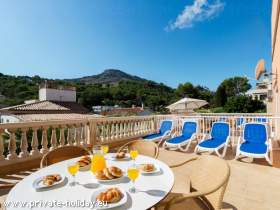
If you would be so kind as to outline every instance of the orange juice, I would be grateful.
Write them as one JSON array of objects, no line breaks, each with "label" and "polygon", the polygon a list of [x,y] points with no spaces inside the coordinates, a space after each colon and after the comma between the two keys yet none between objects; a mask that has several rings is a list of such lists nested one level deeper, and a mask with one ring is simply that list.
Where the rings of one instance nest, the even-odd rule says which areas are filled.
[{"label": "orange juice", "polygon": [[131,158],[135,160],[138,155],[138,151],[136,150],[131,150],[130,153]]},{"label": "orange juice", "polygon": [[134,181],[138,178],[139,174],[139,169],[137,168],[131,167],[133,168],[128,168],[127,173],[127,174],[130,180],[131,179],[133,181]]},{"label": "orange juice", "polygon": [[102,171],[105,167],[106,169],[106,162],[104,156],[101,154],[95,154],[92,159],[91,170],[94,174],[98,171]]},{"label": "orange juice", "polygon": [[79,169],[79,165],[77,164],[70,164],[72,165],[68,165],[68,172],[73,176],[77,173]]},{"label": "orange juice", "polygon": [[104,154],[108,153],[109,149],[109,146],[108,145],[104,145],[100,147],[102,148],[101,149],[103,153]]}]

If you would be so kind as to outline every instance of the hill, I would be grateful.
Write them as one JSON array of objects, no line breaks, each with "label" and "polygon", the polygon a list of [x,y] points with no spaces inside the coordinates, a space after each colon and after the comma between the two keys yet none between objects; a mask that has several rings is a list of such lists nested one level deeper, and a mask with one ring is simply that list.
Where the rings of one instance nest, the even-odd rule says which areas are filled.
[{"label": "hill", "polygon": [[133,81],[147,81],[146,79],[140,78],[140,77],[128,74],[120,70],[114,69],[108,69],[103,72],[99,74],[90,76],[82,77],[83,78],[69,79],[65,81],[77,82],[87,84],[115,84],[120,82],[121,81],[126,81],[124,80]]}]

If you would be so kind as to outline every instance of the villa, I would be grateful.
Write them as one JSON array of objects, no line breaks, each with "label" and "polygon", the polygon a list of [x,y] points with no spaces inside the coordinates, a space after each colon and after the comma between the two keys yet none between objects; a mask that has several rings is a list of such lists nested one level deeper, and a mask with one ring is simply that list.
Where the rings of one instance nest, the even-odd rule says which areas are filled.
[{"label": "villa", "polygon": [[[105,196],[99,187],[105,188],[118,186],[121,190],[113,189],[113,198],[124,203],[112,209],[131,209],[135,210],[150,209],[169,209],[260,210],[280,210],[280,204],[280,20],[280,0],[273,0],[271,20],[272,52],[271,87],[259,88],[262,90],[247,92],[255,97],[260,97],[271,104],[268,113],[214,113],[176,114],[116,117],[100,117],[90,114],[87,109],[76,103],[76,90],[71,87],[55,87],[44,84],[40,89],[38,101],[30,101],[22,105],[0,109],[1,120],[0,129],[0,209],[32,209],[20,203],[17,207],[11,202],[26,201],[35,209],[49,209],[38,206],[40,202],[55,199],[81,201],[89,198],[95,201]],[[66,160],[94,153],[95,157],[100,157],[96,147],[102,151],[104,163],[102,170],[98,170],[98,164],[87,164],[87,158]],[[39,186],[38,178],[52,186],[53,182],[51,178],[60,183],[52,188]],[[105,168],[106,164],[112,166],[118,165],[122,170]],[[132,182],[126,177],[121,181],[124,169]],[[66,175],[50,178],[45,175],[54,174]],[[144,110],[140,107],[134,107],[132,111],[139,112]],[[60,208],[53,209],[75,209],[73,206]],[[77,161],[83,164],[75,168]],[[141,167],[141,175],[137,178],[139,173]]]}]

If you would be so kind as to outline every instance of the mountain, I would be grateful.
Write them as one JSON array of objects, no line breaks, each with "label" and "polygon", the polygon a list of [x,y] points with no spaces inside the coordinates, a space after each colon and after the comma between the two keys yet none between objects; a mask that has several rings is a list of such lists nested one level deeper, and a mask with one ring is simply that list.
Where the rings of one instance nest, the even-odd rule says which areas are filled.
[{"label": "mountain", "polygon": [[96,75],[88,76],[80,78],[72,79],[68,79],[65,81],[78,82],[88,84],[114,84],[119,83],[119,82],[124,80],[135,81],[147,81],[146,79],[140,78],[140,77],[128,74],[120,70],[114,69],[106,69],[108,70],[103,70],[105,71],[101,73]]}]

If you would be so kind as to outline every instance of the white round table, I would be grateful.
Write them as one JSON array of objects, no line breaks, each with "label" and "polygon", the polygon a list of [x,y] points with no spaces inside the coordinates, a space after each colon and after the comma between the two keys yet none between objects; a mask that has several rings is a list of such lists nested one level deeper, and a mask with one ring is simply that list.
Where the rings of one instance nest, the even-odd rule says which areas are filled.
[{"label": "white round table", "polygon": [[[79,158],[69,160],[57,163],[37,171],[25,178],[14,187],[9,193],[5,202],[9,204],[15,204],[12,202],[17,202],[21,210],[26,209],[30,209],[31,205],[36,206],[31,209],[51,209],[55,210],[70,209],[91,209],[88,207],[78,207],[79,203],[74,207],[69,207],[69,201],[74,201],[78,202],[91,201],[91,197],[94,191],[99,189],[102,187],[111,187],[115,186],[126,191],[128,196],[128,200],[127,203],[119,207],[113,209],[116,210],[124,210],[128,209],[133,210],[141,210],[150,208],[163,199],[172,189],[174,182],[174,176],[172,171],[165,163],[150,157],[139,155],[136,159],[136,164],[147,163],[153,163],[160,167],[161,171],[159,173],[152,175],[140,175],[136,181],[136,187],[139,192],[133,193],[128,192],[132,185],[132,184],[126,176],[122,180],[112,183],[100,184],[95,178],[91,171],[78,172],[76,175],[76,181],[79,183],[75,186],[70,186],[69,181],[71,182],[72,178],[67,169],[67,162],[78,160]],[[55,173],[59,173],[65,175],[68,180],[66,184],[43,191],[37,191],[31,186],[36,178]],[[107,157],[113,154],[107,154],[106,159],[108,167],[113,165],[118,167],[125,171],[130,166],[133,164],[132,160],[124,161],[114,161]],[[13,206],[9,206],[7,210],[18,209]],[[46,204],[47,201],[49,203],[47,208],[39,205]],[[38,205],[34,203],[38,201]],[[68,206],[65,208],[66,202]]]}]

